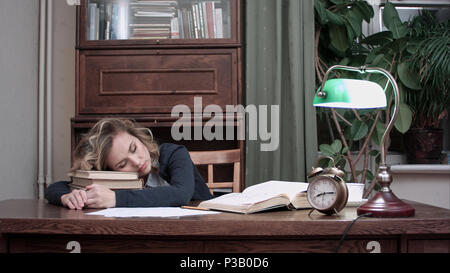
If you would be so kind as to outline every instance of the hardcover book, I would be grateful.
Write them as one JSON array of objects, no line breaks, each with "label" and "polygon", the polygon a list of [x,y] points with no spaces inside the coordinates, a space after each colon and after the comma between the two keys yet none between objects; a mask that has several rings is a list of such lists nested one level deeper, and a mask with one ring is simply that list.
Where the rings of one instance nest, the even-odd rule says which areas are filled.
[{"label": "hardcover book", "polygon": [[87,186],[92,184],[96,184],[103,185],[107,187],[112,190],[127,189],[142,189],[143,187],[144,182],[142,179],[126,180],[103,179],[95,179],[76,177],[72,177],[72,183],[68,185],[74,189],[83,189]]},{"label": "hardcover book", "polygon": [[123,189],[142,189],[144,184],[143,179],[139,179],[138,174],[134,172],[103,171],[95,171],[77,170],[69,175],[72,179],[72,183],[68,185],[72,188],[81,189],[85,188],[87,185],[96,184],[103,185],[107,187],[112,190]]},{"label": "hardcover book", "polygon": [[76,170],[75,172],[67,174],[70,176],[75,177],[94,179],[99,179],[120,180],[129,180],[138,179],[138,174],[134,172],[130,172],[108,171],[98,171],[88,170],[90,171],[82,170]]}]

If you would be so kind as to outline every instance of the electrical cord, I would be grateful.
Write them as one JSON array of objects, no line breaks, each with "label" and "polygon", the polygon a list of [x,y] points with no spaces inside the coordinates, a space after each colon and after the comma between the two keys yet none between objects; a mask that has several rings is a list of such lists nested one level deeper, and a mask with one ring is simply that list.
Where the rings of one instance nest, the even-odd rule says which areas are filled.
[{"label": "electrical cord", "polygon": [[338,244],[338,245],[335,250],[334,253],[338,253],[339,250],[342,245],[343,242],[348,232],[353,224],[359,219],[363,217],[367,217],[372,215],[372,213],[367,213],[358,216],[351,221],[347,226]]}]

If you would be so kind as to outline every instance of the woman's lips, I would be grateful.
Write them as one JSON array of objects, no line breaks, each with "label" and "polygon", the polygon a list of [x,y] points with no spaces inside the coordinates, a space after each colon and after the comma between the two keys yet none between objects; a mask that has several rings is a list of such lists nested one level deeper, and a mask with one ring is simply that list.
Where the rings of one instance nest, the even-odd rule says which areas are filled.
[{"label": "woman's lips", "polygon": [[144,162],[144,163],[138,170],[139,173],[141,173],[145,170],[147,166],[147,162]]}]

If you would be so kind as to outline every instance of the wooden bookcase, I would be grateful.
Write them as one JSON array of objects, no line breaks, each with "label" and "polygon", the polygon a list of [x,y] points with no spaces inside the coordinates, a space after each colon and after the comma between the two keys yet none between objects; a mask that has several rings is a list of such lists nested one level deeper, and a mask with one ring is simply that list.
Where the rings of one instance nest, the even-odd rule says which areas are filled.
[{"label": "wooden bookcase", "polygon": [[[192,138],[176,141],[171,137],[171,127],[180,118],[171,116],[172,108],[177,105],[187,105],[194,116],[194,97],[201,97],[202,109],[209,105],[218,105],[225,111],[227,105],[242,105],[241,70],[242,63],[241,40],[241,0],[178,0],[172,1],[150,0],[82,0],[77,9],[76,76],[76,87],[75,116],[71,119],[72,139],[72,151],[81,135],[91,128],[95,122],[104,117],[117,117],[130,118],[151,129],[159,143],[171,142],[185,145],[190,150],[241,149],[241,188],[244,188],[244,140],[237,140],[237,127],[240,119],[233,117],[234,140],[207,139],[195,140],[192,127]],[[217,172],[226,181],[229,174],[225,167]],[[210,117],[202,117],[202,127],[209,122]],[[200,170],[202,174],[207,172]]]}]

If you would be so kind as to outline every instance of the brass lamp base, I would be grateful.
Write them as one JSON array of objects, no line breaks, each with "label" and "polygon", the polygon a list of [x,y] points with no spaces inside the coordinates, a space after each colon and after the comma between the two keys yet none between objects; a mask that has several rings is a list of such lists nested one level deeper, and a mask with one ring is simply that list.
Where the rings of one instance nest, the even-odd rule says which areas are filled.
[{"label": "brass lamp base", "polygon": [[367,202],[361,206],[357,210],[357,214],[360,215],[368,213],[371,213],[371,217],[389,218],[394,217],[409,217],[414,216],[415,212],[414,208],[400,200],[392,191],[389,186],[392,181],[392,177],[390,173],[390,169],[387,165],[383,165],[379,167],[377,179],[382,188],[376,195]]}]

